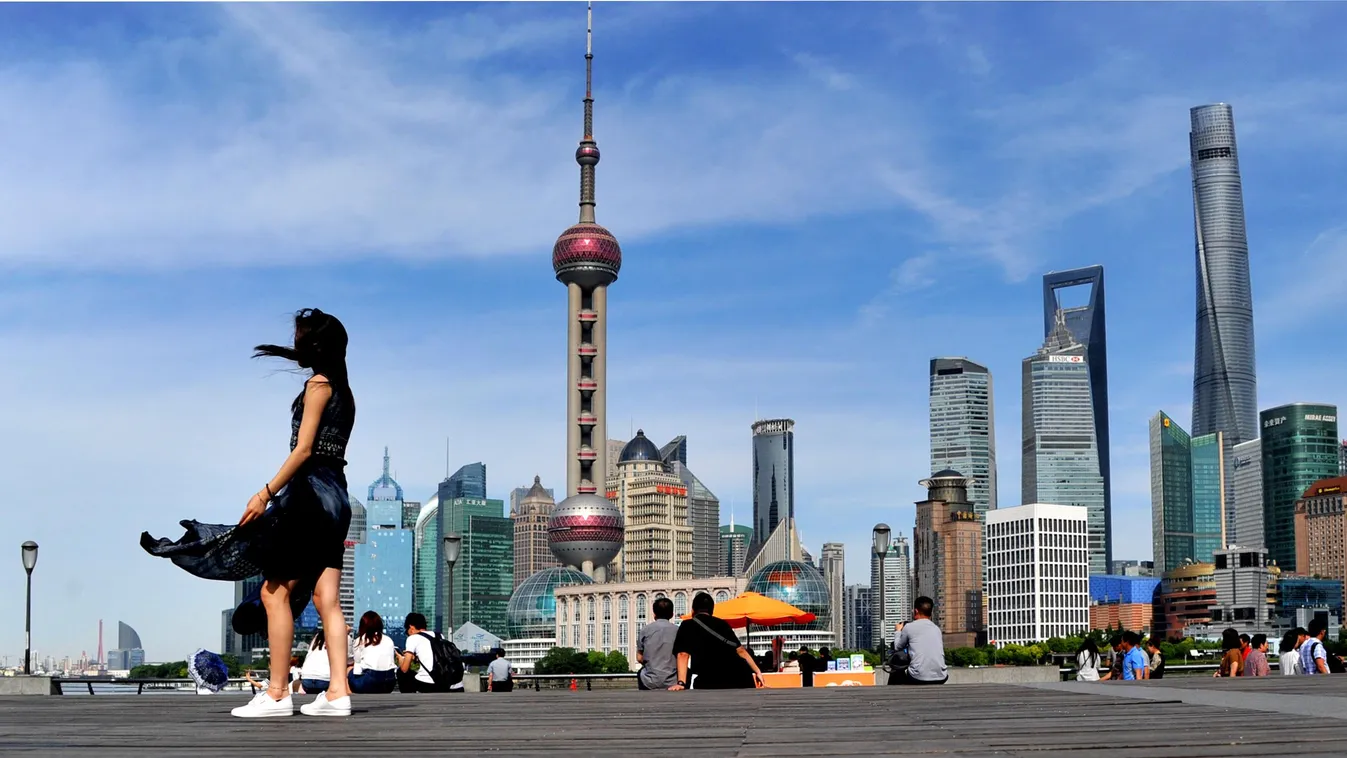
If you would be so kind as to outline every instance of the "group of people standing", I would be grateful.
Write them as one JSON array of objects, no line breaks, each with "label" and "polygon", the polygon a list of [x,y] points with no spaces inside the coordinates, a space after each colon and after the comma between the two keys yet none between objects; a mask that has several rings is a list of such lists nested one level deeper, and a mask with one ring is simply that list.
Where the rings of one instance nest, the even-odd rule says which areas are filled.
[{"label": "group of people standing", "polygon": [[[1077,681],[1161,679],[1164,675],[1165,661],[1157,638],[1152,637],[1143,644],[1139,634],[1130,631],[1113,638],[1113,658],[1110,666],[1101,675],[1102,657],[1093,639],[1085,638],[1077,654]],[[1320,618],[1310,623],[1309,629],[1297,628],[1286,633],[1280,643],[1278,665],[1282,675],[1313,675],[1330,673],[1332,664],[1336,662],[1323,645],[1328,625]],[[1222,658],[1214,676],[1219,678],[1241,676],[1258,677],[1271,675],[1268,637],[1263,634],[1250,635],[1239,633],[1235,628],[1226,628],[1222,635]]]}]

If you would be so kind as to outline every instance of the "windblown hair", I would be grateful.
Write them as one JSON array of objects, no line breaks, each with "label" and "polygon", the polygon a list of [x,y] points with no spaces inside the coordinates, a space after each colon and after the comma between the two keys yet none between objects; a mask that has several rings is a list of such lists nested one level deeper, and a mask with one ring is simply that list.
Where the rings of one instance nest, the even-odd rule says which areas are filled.
[{"label": "windblown hair", "polygon": [[[326,377],[331,385],[334,393],[341,393],[349,400],[351,395],[346,359],[348,343],[348,333],[338,318],[315,308],[304,308],[294,314],[294,337],[292,346],[265,344],[256,346],[253,357],[277,357],[294,363],[301,368]],[[303,395],[302,391],[293,405],[297,408]]]}]

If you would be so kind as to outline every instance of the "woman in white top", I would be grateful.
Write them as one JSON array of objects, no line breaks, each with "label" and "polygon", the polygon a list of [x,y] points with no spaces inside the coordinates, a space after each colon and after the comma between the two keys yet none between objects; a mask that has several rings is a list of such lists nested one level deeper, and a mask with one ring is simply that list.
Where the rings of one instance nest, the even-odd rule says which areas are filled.
[{"label": "woman in white top", "polygon": [[1092,638],[1086,637],[1078,651],[1076,660],[1078,669],[1076,680],[1096,682],[1100,680],[1098,670],[1100,664],[1100,657],[1097,646]]},{"label": "woman in white top", "polygon": [[1296,629],[1287,632],[1280,643],[1279,648],[1279,667],[1282,675],[1297,675],[1302,673],[1299,658],[1298,646],[1303,639],[1304,630]]},{"label": "woman in white top", "polygon": [[300,681],[303,691],[308,694],[316,694],[325,692],[329,686],[331,677],[330,672],[330,660],[326,649],[324,632],[320,629],[314,636],[300,670]]},{"label": "woman in white top", "polygon": [[397,682],[395,655],[396,650],[393,641],[383,633],[383,622],[381,616],[373,611],[367,611],[361,618],[355,645],[355,651],[349,681],[352,692],[363,694],[387,694],[393,691]]}]

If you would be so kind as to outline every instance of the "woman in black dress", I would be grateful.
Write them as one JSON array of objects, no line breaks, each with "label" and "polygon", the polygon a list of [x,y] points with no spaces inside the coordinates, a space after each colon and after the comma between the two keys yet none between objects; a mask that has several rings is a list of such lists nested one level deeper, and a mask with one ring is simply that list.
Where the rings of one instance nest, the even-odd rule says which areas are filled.
[{"label": "woman in black dress", "polygon": [[[293,715],[293,705],[287,687],[294,615],[306,606],[311,593],[327,639],[338,641],[325,647],[333,673],[347,671],[347,630],[338,595],[345,540],[351,517],[343,459],[356,412],[346,367],[347,332],[336,317],[316,309],[303,309],[296,314],[293,346],[259,345],[254,357],[282,357],[313,373],[292,405],[291,452],[278,471],[249,501],[237,526],[182,522],[188,533],[176,543],[142,534],[142,546],[152,554],[167,557],[192,574],[210,579],[237,581],[262,574],[262,587],[235,610],[232,623],[237,634],[267,631],[271,655],[271,686],[246,705],[232,710],[235,716],[251,718]],[[346,677],[334,676],[328,691],[300,709],[307,715],[337,716],[351,713]]]}]

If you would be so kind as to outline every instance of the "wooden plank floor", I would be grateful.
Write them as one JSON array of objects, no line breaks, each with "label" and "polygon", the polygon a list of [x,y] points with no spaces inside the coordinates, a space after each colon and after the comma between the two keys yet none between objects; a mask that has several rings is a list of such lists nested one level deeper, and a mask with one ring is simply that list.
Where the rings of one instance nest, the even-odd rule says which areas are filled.
[{"label": "wooden plank floor", "polygon": [[1347,715],[1347,676],[1250,680],[1171,679],[1162,682],[1057,688],[986,685],[676,693],[620,691],[368,696],[355,700],[355,714],[347,719],[292,718],[248,721],[229,717],[228,709],[247,700],[243,695],[163,695],[27,698],[0,698],[0,755],[193,756],[367,756],[375,754],[459,755],[748,757],[890,755],[1064,758],[1186,758],[1266,755],[1347,756],[1347,723],[1340,719],[1182,701],[1194,692],[1205,699],[1304,696]]}]

